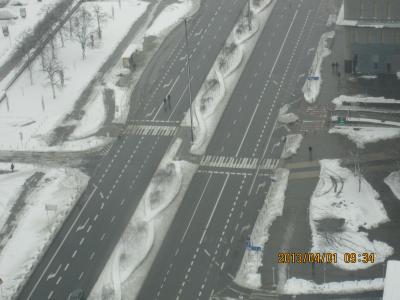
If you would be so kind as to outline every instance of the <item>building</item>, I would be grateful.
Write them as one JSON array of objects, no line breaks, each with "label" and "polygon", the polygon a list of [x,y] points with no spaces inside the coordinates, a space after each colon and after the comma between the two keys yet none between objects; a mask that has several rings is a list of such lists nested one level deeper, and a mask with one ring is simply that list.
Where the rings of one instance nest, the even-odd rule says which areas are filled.
[{"label": "building", "polygon": [[400,69],[400,0],[344,0],[343,4],[338,17],[337,24],[344,26],[346,38],[346,46],[345,73],[371,74],[396,74]]}]

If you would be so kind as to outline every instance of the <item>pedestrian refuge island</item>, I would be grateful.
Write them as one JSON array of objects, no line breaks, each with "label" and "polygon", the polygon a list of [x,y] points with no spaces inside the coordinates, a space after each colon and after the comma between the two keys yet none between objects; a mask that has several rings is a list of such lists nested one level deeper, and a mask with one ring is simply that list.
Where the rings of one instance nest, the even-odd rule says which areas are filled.
[{"label": "pedestrian refuge island", "polygon": [[399,295],[400,273],[400,261],[390,260],[387,262],[386,277],[385,275],[384,287],[383,300],[394,300],[399,299]]}]

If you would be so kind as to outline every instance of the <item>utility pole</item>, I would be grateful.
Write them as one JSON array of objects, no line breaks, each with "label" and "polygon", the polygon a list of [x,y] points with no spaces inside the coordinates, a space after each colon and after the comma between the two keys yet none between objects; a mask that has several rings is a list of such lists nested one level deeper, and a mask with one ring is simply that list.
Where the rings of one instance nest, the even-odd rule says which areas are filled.
[{"label": "utility pole", "polygon": [[248,0],[248,19],[249,31],[253,30],[252,29],[251,18],[251,0]]},{"label": "utility pole", "polygon": [[193,125],[192,103],[191,83],[191,76],[190,65],[189,50],[188,39],[187,24],[187,20],[185,17],[184,22],[185,27],[186,47],[187,67],[188,80],[189,96],[190,106],[189,110],[190,112],[191,132],[191,140],[192,144],[194,142]]}]

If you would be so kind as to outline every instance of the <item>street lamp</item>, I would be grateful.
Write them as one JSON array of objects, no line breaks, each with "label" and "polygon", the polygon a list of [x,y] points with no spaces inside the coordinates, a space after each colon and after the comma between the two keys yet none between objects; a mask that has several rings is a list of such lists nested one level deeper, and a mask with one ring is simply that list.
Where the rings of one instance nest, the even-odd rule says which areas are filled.
[{"label": "street lamp", "polygon": [[191,133],[191,140],[192,144],[194,142],[193,123],[192,103],[191,81],[190,61],[189,52],[188,38],[187,25],[187,20],[188,19],[184,18],[185,31],[186,45],[186,53],[187,69],[188,81],[189,97],[190,107],[189,109],[190,113]]}]

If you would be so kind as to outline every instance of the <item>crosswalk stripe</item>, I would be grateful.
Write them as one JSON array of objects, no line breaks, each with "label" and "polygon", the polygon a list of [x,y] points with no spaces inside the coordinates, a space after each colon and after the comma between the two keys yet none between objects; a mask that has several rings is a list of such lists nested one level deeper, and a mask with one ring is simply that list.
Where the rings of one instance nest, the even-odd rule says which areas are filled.
[{"label": "crosswalk stripe", "polygon": [[235,157],[217,156],[207,155],[202,157],[200,161],[200,166],[205,166],[219,168],[244,169],[256,169],[260,166],[260,169],[272,170],[277,168],[279,164],[279,159],[275,159],[267,158],[269,159],[264,159],[259,163],[259,158],[239,157],[240,158]]},{"label": "crosswalk stripe", "polygon": [[155,125],[135,125],[128,127],[128,132],[133,135],[155,136],[174,136],[177,132],[178,128],[175,126],[159,125],[161,126]]}]

